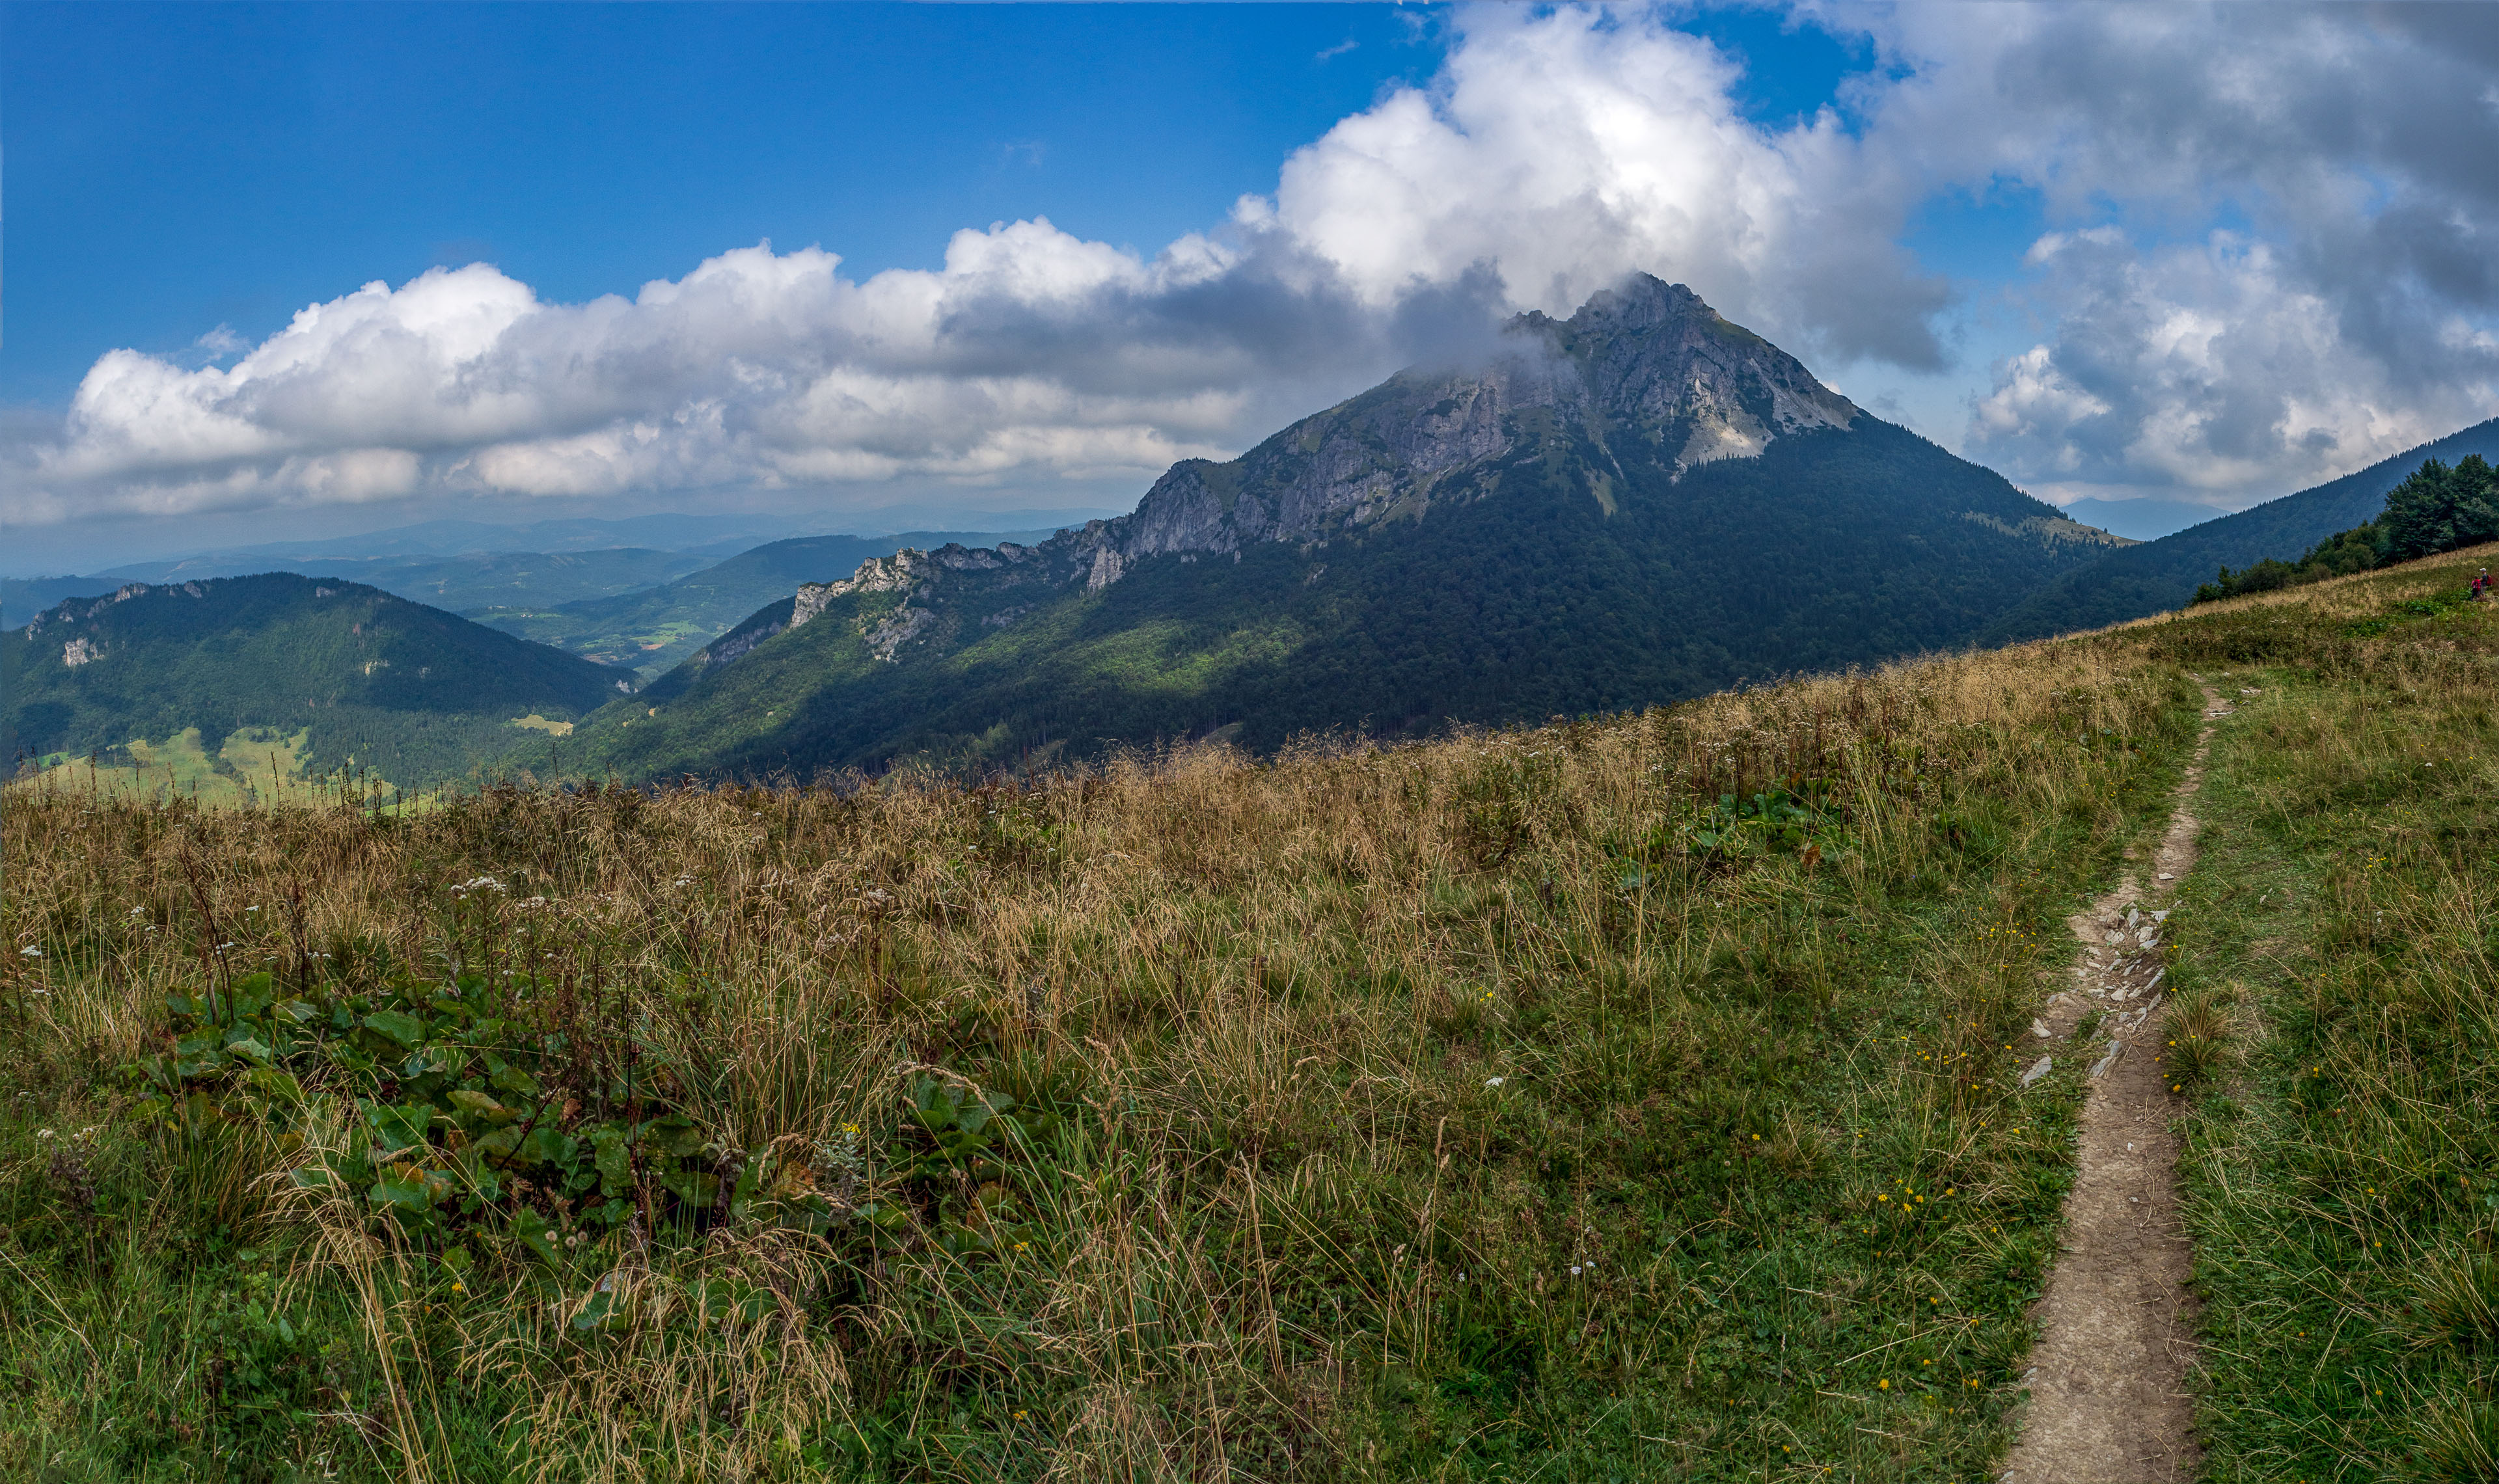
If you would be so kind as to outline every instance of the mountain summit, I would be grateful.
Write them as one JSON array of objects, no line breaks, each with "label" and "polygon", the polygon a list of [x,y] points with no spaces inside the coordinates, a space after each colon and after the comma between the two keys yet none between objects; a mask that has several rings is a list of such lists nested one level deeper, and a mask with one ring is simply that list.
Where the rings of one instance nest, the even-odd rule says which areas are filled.
[{"label": "mountain summit", "polygon": [[1036,545],[902,551],[764,608],[637,695],[587,723],[592,757],[629,775],[879,764],[908,754],[981,765],[1210,732],[1266,749],[1304,729],[1356,726],[1386,734],[1651,704],[1781,672],[1836,667],[1964,642],[2041,583],[2126,541],[2072,522],[1986,470],[1855,407],[1784,351],[1720,316],[1688,289],[1642,275],[1592,299],[1569,319],[1520,315],[1483,363],[1462,370],[1414,369],[1287,428],[1232,462],[1183,461],[1156,481],[1132,514],[1069,530]]},{"label": "mountain summit", "polygon": [[1599,455],[1588,493],[1611,514],[1614,483],[1628,476],[1608,437],[1640,441],[1639,458],[1671,467],[1671,480],[1696,465],[1759,455],[1780,435],[1850,427],[1861,412],[1779,348],[1721,317],[1690,290],[1641,274],[1620,290],[1600,293],[1566,322],[1534,312],[1512,320],[1490,366],[1467,373],[1406,371],[1362,397],[1299,422],[1230,464],[1185,460],[1158,479],[1131,515],[1093,523],[1040,549],[1082,561],[1089,589],[1106,587],[1141,558],[1186,553],[1231,555],[1253,543],[1312,541],[1429,516],[1435,505],[1490,498],[1499,486],[1467,475],[1522,444],[1574,435],[1586,437]]}]

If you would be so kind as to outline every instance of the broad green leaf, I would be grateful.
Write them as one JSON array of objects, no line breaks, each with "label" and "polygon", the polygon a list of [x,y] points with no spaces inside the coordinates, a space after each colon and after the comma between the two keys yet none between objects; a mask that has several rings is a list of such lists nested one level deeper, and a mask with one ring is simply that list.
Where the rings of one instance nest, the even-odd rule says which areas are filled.
[{"label": "broad green leaf", "polygon": [[600,1177],[602,1187],[611,1195],[623,1191],[630,1184],[631,1165],[629,1151],[623,1136],[612,1128],[603,1128],[594,1134],[595,1165]]},{"label": "broad green leaf", "polygon": [[368,1196],[376,1206],[394,1206],[419,1212],[430,1210],[433,1204],[432,1190],[422,1172],[394,1172],[383,1174]]},{"label": "broad green leaf", "polygon": [[400,1011],[382,1011],[365,1016],[362,1024],[404,1048],[413,1048],[422,1041],[426,1029],[425,1022],[415,1016]]},{"label": "broad green leaf", "polygon": [[531,1131],[517,1152],[519,1158],[527,1162],[568,1165],[578,1157],[578,1140],[544,1122]]},{"label": "broad green leaf", "polygon": [[425,1143],[435,1111],[430,1104],[414,1103],[397,1108],[376,1104],[365,1105],[370,1120],[386,1149],[394,1151]]},{"label": "broad green leaf", "polygon": [[507,1121],[515,1117],[515,1113],[487,1094],[470,1089],[456,1089],[447,1094],[448,1100],[459,1111],[501,1122]]},{"label": "broad green leaf", "polygon": [[603,1288],[595,1292],[571,1320],[572,1328],[587,1331],[609,1327],[619,1316],[619,1306],[613,1291]]},{"label": "broad green leaf", "polygon": [[506,1065],[496,1066],[497,1059],[489,1055],[489,1063],[491,1071],[490,1084],[499,1090],[522,1097],[535,1097],[539,1089],[538,1081],[522,1069]]},{"label": "broad green leaf", "polygon": [[661,1184],[681,1200],[707,1210],[717,1201],[720,1180],[714,1175],[684,1170],[671,1170],[661,1176]]},{"label": "broad green leaf", "polygon": [[689,1118],[673,1114],[653,1121],[647,1127],[646,1138],[650,1144],[665,1153],[681,1158],[691,1157],[701,1152],[706,1142],[701,1130]]}]

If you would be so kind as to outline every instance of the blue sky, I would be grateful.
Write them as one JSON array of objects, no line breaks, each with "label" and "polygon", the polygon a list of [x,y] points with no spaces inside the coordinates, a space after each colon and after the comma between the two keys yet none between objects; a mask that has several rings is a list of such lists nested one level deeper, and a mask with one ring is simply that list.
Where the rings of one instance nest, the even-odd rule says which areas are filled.
[{"label": "blue sky", "polygon": [[219,323],[257,340],[301,307],[375,277],[398,283],[433,266],[485,258],[555,300],[579,301],[672,276],[731,244],[825,245],[857,272],[935,265],[955,229],[1043,214],[1074,234],[1149,250],[1222,216],[1240,193],[1272,188],[1281,158],[1372,100],[1385,80],[1429,77],[1440,55],[1430,14],[1368,6],[443,5],[10,5],[0,119],[10,140],[6,397],[18,403],[64,403],[98,353],[120,346],[178,353]]},{"label": "blue sky", "polygon": [[1126,505],[1172,457],[1225,454],[1477,326],[1527,306],[1558,311],[1634,269],[1687,282],[1860,401],[2057,499],[2156,497],[2228,506],[2288,491],[2499,410],[2493,289],[2468,268],[2499,226],[2496,8],[1638,6],[70,5],[0,5],[0,126],[9,142],[6,339],[0,342],[0,513],[18,551],[79,556],[448,515],[495,520],[730,504],[813,510]]}]

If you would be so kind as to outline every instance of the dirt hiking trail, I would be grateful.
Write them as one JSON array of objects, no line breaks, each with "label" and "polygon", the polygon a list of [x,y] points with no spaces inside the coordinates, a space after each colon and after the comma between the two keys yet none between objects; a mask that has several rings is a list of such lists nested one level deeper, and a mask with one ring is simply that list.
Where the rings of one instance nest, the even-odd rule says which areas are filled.
[{"label": "dirt hiking trail", "polygon": [[[2169,901],[2194,862],[2199,823],[2191,811],[2217,722],[2233,710],[2200,675],[2206,717],[2146,885],[2130,874],[2067,925],[2087,951],[2072,986],[2052,995],[2034,1029],[2051,1054],[2088,1057],[2089,1081],[2081,1123],[2076,1181],[2067,1198],[2059,1257],[2036,1313],[2042,1329],[2024,1380],[2031,1397],[2003,1484],[2178,1484],[2194,1476],[2199,1456],[2185,1377],[2192,1357],[2190,1243],[2181,1225],[2175,1168],[2180,1142],[2169,1126],[2177,1106],[2159,1064],[2166,979],[2161,952]],[[2071,1044],[2076,1025],[2093,1009],[2104,1013],[2090,1045]]]}]

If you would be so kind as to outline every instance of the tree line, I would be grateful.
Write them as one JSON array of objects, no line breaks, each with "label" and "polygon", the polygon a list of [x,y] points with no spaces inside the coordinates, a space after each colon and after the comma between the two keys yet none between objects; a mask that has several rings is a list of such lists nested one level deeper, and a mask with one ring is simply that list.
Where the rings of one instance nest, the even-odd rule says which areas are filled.
[{"label": "tree line", "polygon": [[2499,539],[2499,472],[2477,453],[2450,467],[2432,457],[2388,494],[2385,507],[2373,521],[2325,537],[2292,563],[2267,558],[2238,571],[2221,567],[2215,582],[2200,585],[2191,601],[2198,603],[2305,584]]}]

